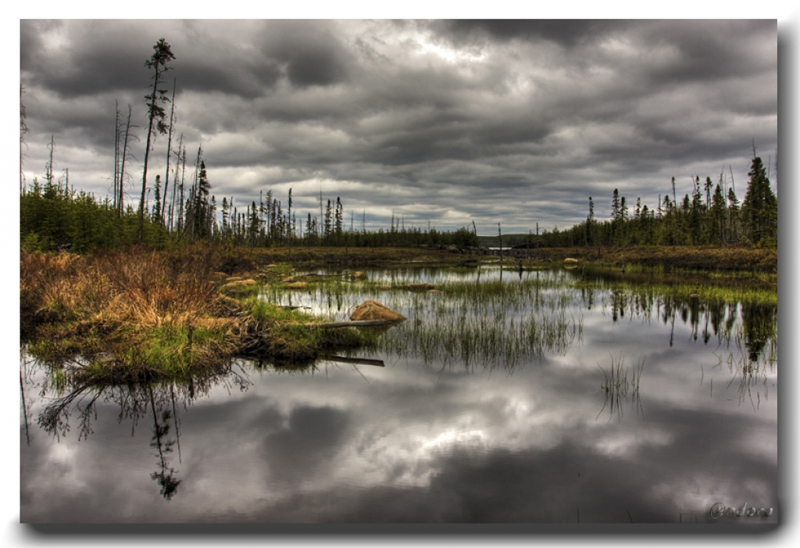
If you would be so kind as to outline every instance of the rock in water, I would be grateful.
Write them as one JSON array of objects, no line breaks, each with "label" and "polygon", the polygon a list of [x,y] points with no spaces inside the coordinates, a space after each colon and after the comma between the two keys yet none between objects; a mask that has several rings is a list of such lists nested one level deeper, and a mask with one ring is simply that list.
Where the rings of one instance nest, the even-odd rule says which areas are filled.
[{"label": "rock in water", "polygon": [[421,282],[419,283],[414,283],[406,285],[405,288],[409,290],[416,291],[427,291],[435,288],[433,285],[428,283]]},{"label": "rock in water", "polygon": [[406,318],[398,313],[393,311],[382,304],[374,300],[367,300],[359,305],[350,316],[350,320],[354,321],[367,320],[403,320]]}]

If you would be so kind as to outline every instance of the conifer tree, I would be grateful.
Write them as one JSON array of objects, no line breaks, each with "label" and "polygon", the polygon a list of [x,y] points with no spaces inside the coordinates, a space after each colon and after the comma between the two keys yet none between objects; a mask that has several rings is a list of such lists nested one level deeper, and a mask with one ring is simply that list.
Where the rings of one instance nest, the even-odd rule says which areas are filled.
[{"label": "conifer tree", "polygon": [[150,95],[145,96],[147,103],[149,124],[146,143],[142,184],[142,192],[140,202],[138,243],[142,243],[144,220],[144,215],[147,181],[147,172],[149,155],[155,122],[155,130],[163,135],[168,131],[164,122],[165,110],[158,103],[166,103],[170,101],[166,96],[167,90],[159,88],[164,72],[170,69],[166,65],[169,61],[175,59],[169,45],[162,37],[153,47],[154,53],[145,63],[145,67],[153,69],[153,89]]},{"label": "conifer tree", "polygon": [[757,243],[777,237],[777,200],[771,188],[769,179],[764,166],[760,157],[755,157],[752,161],[749,177],[748,187],[742,205],[742,213],[746,234],[752,242]]}]

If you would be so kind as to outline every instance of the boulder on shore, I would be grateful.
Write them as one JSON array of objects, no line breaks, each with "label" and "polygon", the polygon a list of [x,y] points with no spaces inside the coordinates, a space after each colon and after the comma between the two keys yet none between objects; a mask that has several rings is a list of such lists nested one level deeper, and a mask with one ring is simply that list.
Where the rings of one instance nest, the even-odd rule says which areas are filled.
[{"label": "boulder on shore", "polygon": [[350,320],[354,321],[367,320],[385,320],[394,321],[403,320],[406,318],[398,313],[393,311],[379,302],[370,299],[359,305],[350,316]]}]

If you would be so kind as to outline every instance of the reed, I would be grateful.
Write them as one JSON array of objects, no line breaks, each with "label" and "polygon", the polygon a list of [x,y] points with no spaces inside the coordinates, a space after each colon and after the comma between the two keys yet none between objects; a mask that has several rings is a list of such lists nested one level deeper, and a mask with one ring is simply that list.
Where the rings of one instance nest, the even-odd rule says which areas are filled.
[{"label": "reed", "polygon": [[[604,376],[604,380],[600,388],[608,394],[612,394],[616,397],[625,397],[630,393],[636,395],[639,393],[641,379],[645,364],[645,360],[641,359],[634,368],[630,370],[624,366],[624,358],[621,352],[619,357],[615,359],[611,354],[611,362],[608,372],[598,364]],[[630,373],[630,380],[627,378]]]}]

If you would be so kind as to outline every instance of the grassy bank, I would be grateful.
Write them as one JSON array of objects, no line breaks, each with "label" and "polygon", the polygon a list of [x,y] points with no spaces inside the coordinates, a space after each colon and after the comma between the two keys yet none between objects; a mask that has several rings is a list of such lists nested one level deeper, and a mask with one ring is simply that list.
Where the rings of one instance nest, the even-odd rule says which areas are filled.
[{"label": "grassy bank", "polygon": [[216,269],[222,266],[219,250],[192,250],[188,253],[174,254],[135,249],[94,256],[80,256],[68,254],[22,253],[20,261],[21,337],[31,355],[80,379],[101,382],[132,382],[162,378],[186,379],[223,370],[236,356],[245,356],[277,363],[298,363],[313,360],[323,351],[367,344],[374,338],[370,333],[353,330],[329,330],[305,327],[304,323],[312,319],[298,311],[271,306],[255,297],[263,284],[281,282],[290,266],[282,265],[261,269],[258,281],[235,279]]},{"label": "grassy bank", "polygon": [[603,266],[620,268],[624,265],[629,270],[633,265],[640,268],[658,269],[665,273],[683,270],[693,270],[712,271],[729,274],[758,272],[777,273],[777,250],[742,246],[637,246],[615,247],[605,246],[601,247],[539,248],[529,251],[533,261],[562,262],[567,258],[575,258],[580,262]]}]

